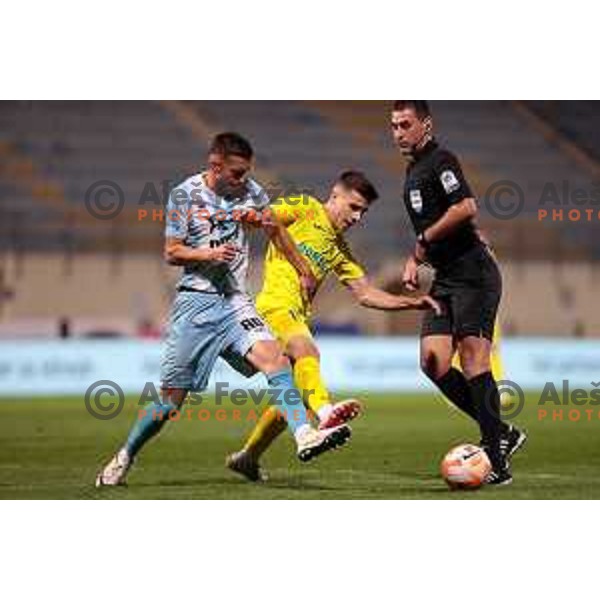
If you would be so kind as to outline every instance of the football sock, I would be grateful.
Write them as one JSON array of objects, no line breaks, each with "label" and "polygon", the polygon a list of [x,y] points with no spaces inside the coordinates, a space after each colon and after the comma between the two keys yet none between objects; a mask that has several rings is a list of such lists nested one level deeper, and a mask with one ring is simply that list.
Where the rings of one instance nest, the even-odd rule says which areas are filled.
[{"label": "football sock", "polygon": [[145,409],[138,412],[138,418],[131,429],[125,445],[125,448],[129,456],[133,459],[143,446],[153,437],[157,435],[169,418],[169,412],[178,410],[176,406],[170,402],[164,400],[160,402],[151,402]]},{"label": "football sock", "polygon": [[[286,419],[289,429],[295,434],[297,430],[306,425],[310,426],[307,412],[302,401],[301,393],[297,389],[294,384],[291,369],[287,369],[274,374],[266,375],[270,388],[278,392],[276,397],[277,407]],[[296,391],[296,394],[292,394],[291,391]]]},{"label": "football sock", "polygon": [[[494,333],[494,339],[490,356],[491,367],[492,375],[497,383],[504,379],[504,366],[498,344],[499,340],[499,328],[497,324]],[[504,391],[500,396],[501,407],[506,404],[510,405],[512,401],[512,397],[508,392]]]},{"label": "football sock", "polygon": [[498,349],[494,343],[490,356],[491,369],[493,376],[496,381],[501,381],[504,377],[504,369],[503,364],[502,357]]},{"label": "football sock", "polygon": [[330,399],[329,394],[321,374],[319,358],[312,356],[306,356],[296,360],[293,367],[294,379],[299,390],[303,393],[303,397],[313,413],[317,414],[321,418],[321,409],[328,406],[330,411]]},{"label": "football sock", "polygon": [[436,385],[445,396],[458,408],[479,423],[478,405],[475,403],[471,393],[471,389],[463,373],[453,367],[443,376],[435,381]]},{"label": "football sock", "polygon": [[318,419],[320,422],[327,418],[331,413],[334,409],[333,404],[329,403],[323,405],[318,409],[317,414]]},{"label": "football sock", "polygon": [[251,454],[257,459],[262,455],[273,442],[286,428],[286,424],[278,410],[274,407],[270,407],[264,411],[251,433],[244,447],[244,451]]},{"label": "football sock", "polygon": [[[311,356],[301,358],[295,362],[293,370],[295,384],[301,393],[305,390],[315,390],[310,394],[304,394],[302,399],[306,398],[309,408],[317,414],[321,421],[332,408],[329,399],[329,395],[320,375],[319,359]],[[279,411],[270,406],[262,415],[248,438],[243,450],[250,453],[257,459],[264,453],[273,442],[286,428],[286,424]]]},{"label": "football sock", "polygon": [[483,441],[493,467],[496,468],[503,466],[503,462],[500,450],[500,436],[502,431],[503,425],[500,415],[500,401],[497,386],[491,372],[488,371],[475,377],[468,382],[473,398],[476,402],[479,408],[479,422]]}]

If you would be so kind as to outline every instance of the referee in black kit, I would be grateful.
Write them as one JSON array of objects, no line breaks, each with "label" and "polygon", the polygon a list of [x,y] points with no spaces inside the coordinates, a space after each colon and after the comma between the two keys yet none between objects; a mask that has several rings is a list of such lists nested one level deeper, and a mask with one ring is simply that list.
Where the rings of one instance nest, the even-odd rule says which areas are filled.
[{"label": "referee in black kit", "polygon": [[[515,427],[502,422],[500,415],[500,401],[496,383],[492,375],[490,360],[492,337],[502,290],[502,279],[497,263],[473,222],[477,212],[477,204],[455,156],[438,145],[434,137],[431,113],[427,101],[396,101],[393,106],[391,119],[394,141],[408,161],[404,190],[404,202],[417,236],[415,248],[404,269],[403,283],[409,290],[418,288],[418,265],[427,262],[435,269],[434,282],[430,293],[445,309],[438,317],[431,311],[424,314],[421,333],[421,368],[447,398],[479,424],[482,437],[481,443],[490,458],[492,469],[487,484],[506,485],[512,482],[509,459],[525,442],[526,435]],[[452,367],[452,359],[456,350],[459,355],[463,372]]]}]

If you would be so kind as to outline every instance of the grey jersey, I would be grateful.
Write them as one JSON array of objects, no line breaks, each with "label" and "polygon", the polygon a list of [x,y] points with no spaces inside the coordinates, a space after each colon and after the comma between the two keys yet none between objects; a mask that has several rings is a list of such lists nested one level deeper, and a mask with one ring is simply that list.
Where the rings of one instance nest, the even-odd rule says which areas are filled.
[{"label": "grey jersey", "polygon": [[232,243],[240,249],[234,260],[229,263],[206,261],[184,266],[178,286],[196,290],[230,295],[238,292],[246,293],[246,281],[249,253],[249,245],[245,226],[239,216],[241,212],[261,211],[269,205],[269,200],[265,191],[258,183],[250,178],[247,183],[247,191],[245,197],[238,199],[226,199],[217,195],[206,186],[202,172],[189,178],[171,191],[165,216],[166,227],[165,232],[167,237],[182,239],[186,245],[194,248],[215,247],[227,243]]}]

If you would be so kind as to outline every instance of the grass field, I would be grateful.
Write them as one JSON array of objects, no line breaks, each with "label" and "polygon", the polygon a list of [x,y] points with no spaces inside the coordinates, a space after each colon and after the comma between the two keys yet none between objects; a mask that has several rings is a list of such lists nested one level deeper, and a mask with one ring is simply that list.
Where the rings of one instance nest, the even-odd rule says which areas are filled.
[{"label": "grass field", "polygon": [[[110,421],[97,421],[87,413],[81,398],[0,400],[0,498],[140,499],[155,498],[205,499],[212,498],[243,499],[389,499],[600,498],[600,445],[598,441],[599,420],[575,422],[564,422],[538,421],[536,397],[529,394],[525,409],[518,420],[530,433],[529,444],[514,460],[515,483],[509,488],[485,488],[476,492],[450,492],[438,475],[439,459],[452,445],[466,441],[477,441],[477,432],[469,422],[432,395],[374,395],[366,399],[367,413],[353,425],[354,434],[351,445],[303,466],[294,458],[292,442],[287,435],[276,443],[263,461],[271,477],[267,484],[248,484],[223,467],[225,454],[238,448],[251,423],[189,420],[171,424],[144,450],[130,475],[128,487],[96,490],[93,485],[96,470],[122,442],[136,413],[135,401],[130,398],[120,416]],[[214,413],[215,407],[208,403],[204,406]]]}]

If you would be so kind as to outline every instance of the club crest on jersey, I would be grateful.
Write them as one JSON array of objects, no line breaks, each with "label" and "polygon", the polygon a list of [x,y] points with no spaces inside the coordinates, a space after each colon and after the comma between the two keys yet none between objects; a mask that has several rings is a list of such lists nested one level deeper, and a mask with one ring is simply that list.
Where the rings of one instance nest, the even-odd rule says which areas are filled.
[{"label": "club crest on jersey", "polygon": [[446,193],[449,194],[456,190],[460,187],[460,183],[452,170],[446,170],[440,175],[440,179]]},{"label": "club crest on jersey", "polygon": [[411,190],[409,196],[411,205],[414,211],[418,213],[421,213],[423,207],[423,203],[422,196],[420,190]]}]

